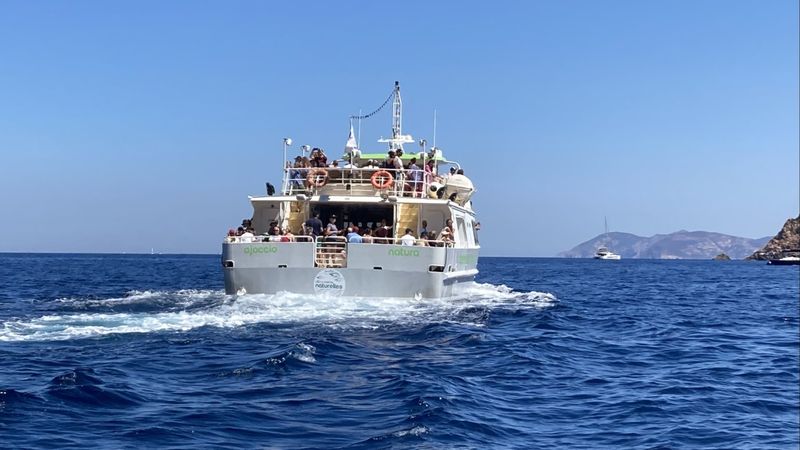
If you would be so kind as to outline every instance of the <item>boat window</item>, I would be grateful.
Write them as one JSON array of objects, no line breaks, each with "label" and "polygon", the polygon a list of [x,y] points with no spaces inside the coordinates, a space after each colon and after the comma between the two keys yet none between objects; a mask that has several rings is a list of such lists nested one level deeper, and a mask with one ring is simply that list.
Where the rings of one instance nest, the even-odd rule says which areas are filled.
[{"label": "boat window", "polygon": [[463,244],[462,246],[468,246],[466,229],[464,219],[463,217],[457,216],[456,219],[456,225],[458,229],[458,235],[456,241],[457,245],[459,243]]},{"label": "boat window", "polygon": [[465,243],[470,247],[474,245],[474,233],[472,232],[473,226],[472,219],[470,216],[466,216],[464,220],[465,222]]}]

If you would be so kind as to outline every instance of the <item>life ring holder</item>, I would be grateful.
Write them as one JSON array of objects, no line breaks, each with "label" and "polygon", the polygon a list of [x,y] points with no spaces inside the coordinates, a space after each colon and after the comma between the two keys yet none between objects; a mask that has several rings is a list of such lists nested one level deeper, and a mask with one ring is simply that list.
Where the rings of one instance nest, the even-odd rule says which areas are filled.
[{"label": "life ring holder", "polygon": [[322,168],[313,168],[308,172],[307,180],[310,186],[317,187],[322,187],[326,185],[328,181],[328,171]]},{"label": "life ring holder", "polygon": [[372,186],[379,190],[387,189],[393,185],[394,179],[391,173],[385,170],[379,170],[372,175],[370,179]]}]

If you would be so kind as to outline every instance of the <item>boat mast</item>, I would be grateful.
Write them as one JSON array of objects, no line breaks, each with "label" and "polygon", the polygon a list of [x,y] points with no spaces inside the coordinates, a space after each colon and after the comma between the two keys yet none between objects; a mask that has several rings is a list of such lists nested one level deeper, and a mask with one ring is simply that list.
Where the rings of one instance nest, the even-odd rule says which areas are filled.
[{"label": "boat mast", "polygon": [[399,81],[395,81],[393,105],[392,130],[392,143],[390,143],[390,149],[394,150],[402,148],[402,143],[398,142],[400,137],[402,134],[402,102],[400,94],[400,90]]},{"label": "boat mast", "polygon": [[378,142],[387,143],[389,144],[389,150],[403,150],[403,143],[411,143],[415,142],[412,136],[402,134],[402,100],[400,94],[400,90],[399,81],[395,81],[395,84],[393,92],[391,96],[393,98],[392,105],[392,137],[384,139],[384,138],[379,139]]}]

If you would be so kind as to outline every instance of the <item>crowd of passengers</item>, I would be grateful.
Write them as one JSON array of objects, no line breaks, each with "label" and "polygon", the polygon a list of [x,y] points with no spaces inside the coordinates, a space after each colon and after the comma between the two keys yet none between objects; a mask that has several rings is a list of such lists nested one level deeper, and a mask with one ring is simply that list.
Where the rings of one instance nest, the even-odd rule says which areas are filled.
[{"label": "crowd of passengers", "polygon": [[399,244],[405,246],[430,246],[434,247],[449,246],[455,242],[454,237],[452,220],[448,218],[442,231],[428,230],[428,222],[423,219],[418,237],[411,228],[406,228],[402,237],[394,238],[392,227],[388,225],[387,219],[383,219],[378,223],[364,225],[359,222],[360,226],[348,221],[343,229],[339,229],[336,224],[336,215],[328,217],[328,224],[323,224],[319,217],[319,213],[315,213],[312,218],[308,219],[303,225],[302,230],[296,235],[288,228],[284,229],[278,225],[277,221],[271,222],[266,233],[262,234],[256,234],[250,219],[244,219],[238,229],[230,229],[226,241],[231,242],[251,243],[256,242],[298,242],[315,240],[321,236],[325,242],[339,242],[373,244]]},{"label": "crowd of passengers", "polygon": [[406,165],[402,162],[403,149],[389,150],[386,158],[380,162],[370,159],[360,166],[356,163],[352,162],[351,155],[346,156],[341,167],[336,159],[329,164],[324,151],[320,148],[313,148],[309,156],[296,156],[293,165],[287,161],[287,167],[291,167],[290,178],[294,189],[305,189],[310,187],[307,175],[312,168],[364,169],[384,169],[393,172],[400,182],[404,184],[405,190],[408,194],[415,197],[422,196],[423,185],[435,182],[444,182],[447,177],[454,174],[464,175],[463,170],[451,167],[449,173],[439,175],[433,152],[429,153],[427,162],[420,166],[416,157],[411,158]]}]

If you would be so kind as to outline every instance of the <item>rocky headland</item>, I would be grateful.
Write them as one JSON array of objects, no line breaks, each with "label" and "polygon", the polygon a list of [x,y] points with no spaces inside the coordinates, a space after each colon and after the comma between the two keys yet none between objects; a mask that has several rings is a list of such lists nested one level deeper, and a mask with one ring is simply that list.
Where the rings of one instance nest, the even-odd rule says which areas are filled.
[{"label": "rocky headland", "polygon": [[776,236],[771,239],[761,248],[745,259],[764,260],[781,258],[790,252],[800,252],[800,214],[798,217],[788,219]]}]

